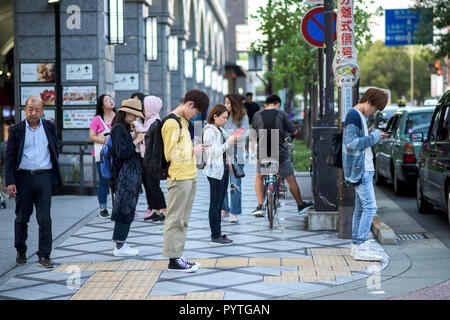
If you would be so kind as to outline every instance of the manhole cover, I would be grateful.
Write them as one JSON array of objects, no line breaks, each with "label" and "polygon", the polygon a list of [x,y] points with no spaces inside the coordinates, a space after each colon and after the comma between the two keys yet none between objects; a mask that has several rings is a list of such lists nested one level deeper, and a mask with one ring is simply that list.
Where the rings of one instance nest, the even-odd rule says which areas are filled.
[{"label": "manhole cover", "polygon": [[397,240],[417,240],[428,239],[426,235],[422,233],[415,233],[413,234],[407,234],[399,235],[397,236]]}]

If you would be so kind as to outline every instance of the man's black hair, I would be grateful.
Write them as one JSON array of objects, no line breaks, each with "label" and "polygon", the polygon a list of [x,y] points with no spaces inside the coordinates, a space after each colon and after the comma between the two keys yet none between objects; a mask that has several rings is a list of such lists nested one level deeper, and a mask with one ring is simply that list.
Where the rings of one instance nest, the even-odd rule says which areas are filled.
[{"label": "man's black hair", "polygon": [[250,96],[252,97],[254,95],[250,92],[247,92],[245,96],[247,97]]},{"label": "man's black hair", "polygon": [[280,103],[281,105],[281,98],[277,95],[270,95],[270,96],[266,98],[266,103],[267,105],[272,104],[276,104]]}]

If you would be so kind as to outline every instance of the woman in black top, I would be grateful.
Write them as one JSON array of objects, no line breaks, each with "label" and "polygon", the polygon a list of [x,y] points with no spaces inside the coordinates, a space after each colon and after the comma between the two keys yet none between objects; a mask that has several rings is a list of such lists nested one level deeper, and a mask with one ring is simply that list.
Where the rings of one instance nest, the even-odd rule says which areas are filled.
[{"label": "woman in black top", "polygon": [[121,106],[112,123],[111,136],[114,158],[116,162],[113,169],[113,180],[115,195],[111,220],[115,221],[113,239],[116,243],[114,250],[114,256],[135,256],[139,254],[138,249],[130,248],[125,242],[129,232],[132,221],[133,221],[139,194],[139,190],[142,180],[142,171],[138,155],[135,151],[137,145],[143,141],[145,134],[143,133],[136,134],[134,140],[131,135],[132,128],[131,123],[136,120],[136,117],[143,117],[142,112],[142,106],[140,101],[136,99],[123,100]]}]

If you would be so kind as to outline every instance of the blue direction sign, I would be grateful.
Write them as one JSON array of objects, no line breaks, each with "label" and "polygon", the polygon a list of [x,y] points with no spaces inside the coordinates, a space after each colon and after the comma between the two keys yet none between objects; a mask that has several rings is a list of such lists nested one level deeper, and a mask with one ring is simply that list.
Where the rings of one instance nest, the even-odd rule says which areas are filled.
[{"label": "blue direction sign", "polygon": [[[301,24],[301,31],[304,38],[306,42],[313,46],[321,48],[325,47],[324,46],[324,7],[315,7],[307,12],[303,18]],[[333,22],[334,40],[335,42],[337,38],[336,31],[336,22],[337,16],[335,12],[333,12],[334,24]]]},{"label": "blue direction sign", "polygon": [[[409,45],[418,44],[414,37],[415,32],[417,32],[419,24],[420,14],[426,14],[426,11],[418,11],[414,9],[386,9],[385,12],[385,46],[392,46]],[[430,35],[432,41],[432,29]]]}]

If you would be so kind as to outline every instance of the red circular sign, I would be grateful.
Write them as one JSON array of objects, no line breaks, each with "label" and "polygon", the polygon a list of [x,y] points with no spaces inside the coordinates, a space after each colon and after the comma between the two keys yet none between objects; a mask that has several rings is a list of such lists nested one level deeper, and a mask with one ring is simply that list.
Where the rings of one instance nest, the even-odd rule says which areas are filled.
[{"label": "red circular sign", "polygon": [[[324,46],[324,7],[315,7],[308,11],[303,18],[301,24],[301,32],[306,42],[313,46],[321,48],[325,47]],[[333,42],[337,40],[336,27],[337,14],[333,11],[334,27],[334,38]]]}]

